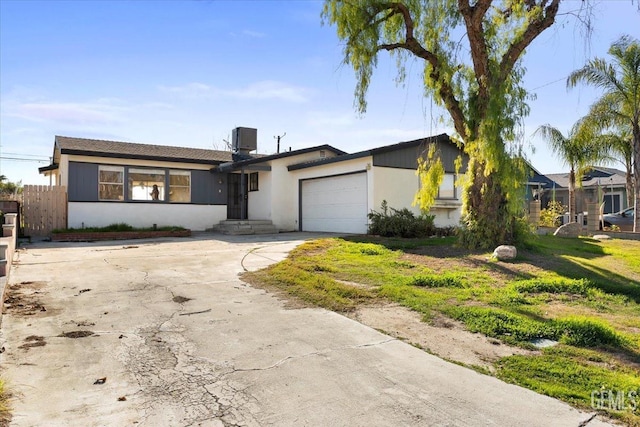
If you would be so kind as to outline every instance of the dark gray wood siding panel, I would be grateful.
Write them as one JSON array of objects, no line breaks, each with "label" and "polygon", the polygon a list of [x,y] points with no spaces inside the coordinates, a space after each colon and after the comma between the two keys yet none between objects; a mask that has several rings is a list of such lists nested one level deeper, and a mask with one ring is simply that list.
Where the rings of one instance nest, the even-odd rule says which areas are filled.
[{"label": "dark gray wood siding panel", "polygon": [[227,178],[226,174],[214,173],[207,171],[198,171],[194,170],[191,174],[192,181],[191,184],[191,202],[195,204],[203,204],[226,205],[227,201]]},{"label": "dark gray wood siding panel", "polygon": [[98,164],[89,163],[69,162],[68,193],[68,201],[73,202],[91,202],[98,201]]},{"label": "dark gray wood siding panel", "polygon": [[[417,158],[427,151],[427,145],[418,145],[420,146],[409,147],[391,151],[379,153],[373,155],[373,166],[389,167],[407,169],[417,169]],[[457,158],[463,152],[454,145],[449,143],[438,143],[441,154],[441,157],[445,171],[451,173],[455,172],[455,162]],[[467,165],[466,156],[463,156],[463,164],[461,172],[465,172]]]},{"label": "dark gray wood siding panel", "polygon": [[420,155],[423,149],[421,146],[414,146],[376,154],[373,155],[373,165],[376,166],[389,167],[407,169],[417,169],[417,159]]}]

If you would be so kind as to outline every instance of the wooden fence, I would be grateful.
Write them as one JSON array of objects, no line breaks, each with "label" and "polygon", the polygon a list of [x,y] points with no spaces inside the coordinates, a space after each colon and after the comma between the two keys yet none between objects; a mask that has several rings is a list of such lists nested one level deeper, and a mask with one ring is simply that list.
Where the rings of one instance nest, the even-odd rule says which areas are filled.
[{"label": "wooden fence", "polygon": [[25,185],[23,191],[23,202],[22,206],[23,222],[23,231],[26,236],[41,237],[50,236],[53,229],[67,228],[67,198],[66,187],[62,186],[51,186]]}]

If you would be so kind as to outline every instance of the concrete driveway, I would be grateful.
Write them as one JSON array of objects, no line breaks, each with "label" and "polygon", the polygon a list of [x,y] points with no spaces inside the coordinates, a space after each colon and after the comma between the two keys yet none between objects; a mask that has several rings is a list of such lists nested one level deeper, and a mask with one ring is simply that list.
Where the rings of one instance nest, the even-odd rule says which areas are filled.
[{"label": "concrete driveway", "polygon": [[[279,426],[576,426],[592,416],[554,400],[444,361],[340,315],[321,309],[288,309],[273,295],[246,285],[237,276],[245,269],[256,269],[282,259],[290,249],[311,235],[302,232],[261,237],[230,237],[206,233],[192,238],[100,243],[30,244],[18,252],[9,283],[10,287],[2,325],[6,351],[2,355],[2,374],[15,394],[12,426]],[[607,425],[594,418],[588,426]]]}]

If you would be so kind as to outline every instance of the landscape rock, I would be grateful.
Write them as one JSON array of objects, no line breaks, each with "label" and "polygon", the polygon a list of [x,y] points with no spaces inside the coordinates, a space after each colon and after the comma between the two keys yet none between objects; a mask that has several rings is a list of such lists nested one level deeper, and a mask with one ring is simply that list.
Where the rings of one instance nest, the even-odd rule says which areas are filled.
[{"label": "landscape rock", "polygon": [[578,238],[581,233],[583,228],[581,224],[577,222],[572,222],[561,226],[555,231],[554,236],[564,237],[571,238]]},{"label": "landscape rock", "polygon": [[496,248],[493,253],[492,257],[502,261],[515,259],[517,255],[517,250],[515,246],[505,245],[501,245]]},{"label": "landscape rock", "polygon": [[595,235],[592,237],[596,240],[608,240],[612,238],[608,235]]}]

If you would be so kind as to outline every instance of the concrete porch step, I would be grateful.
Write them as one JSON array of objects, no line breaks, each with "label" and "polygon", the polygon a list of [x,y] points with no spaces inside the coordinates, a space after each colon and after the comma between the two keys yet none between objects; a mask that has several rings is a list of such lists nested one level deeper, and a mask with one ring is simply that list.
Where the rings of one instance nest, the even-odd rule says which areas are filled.
[{"label": "concrete porch step", "polygon": [[225,220],[220,222],[216,228],[222,233],[228,235],[240,235],[263,234],[273,234],[278,233],[278,229],[274,226],[270,220]]}]

